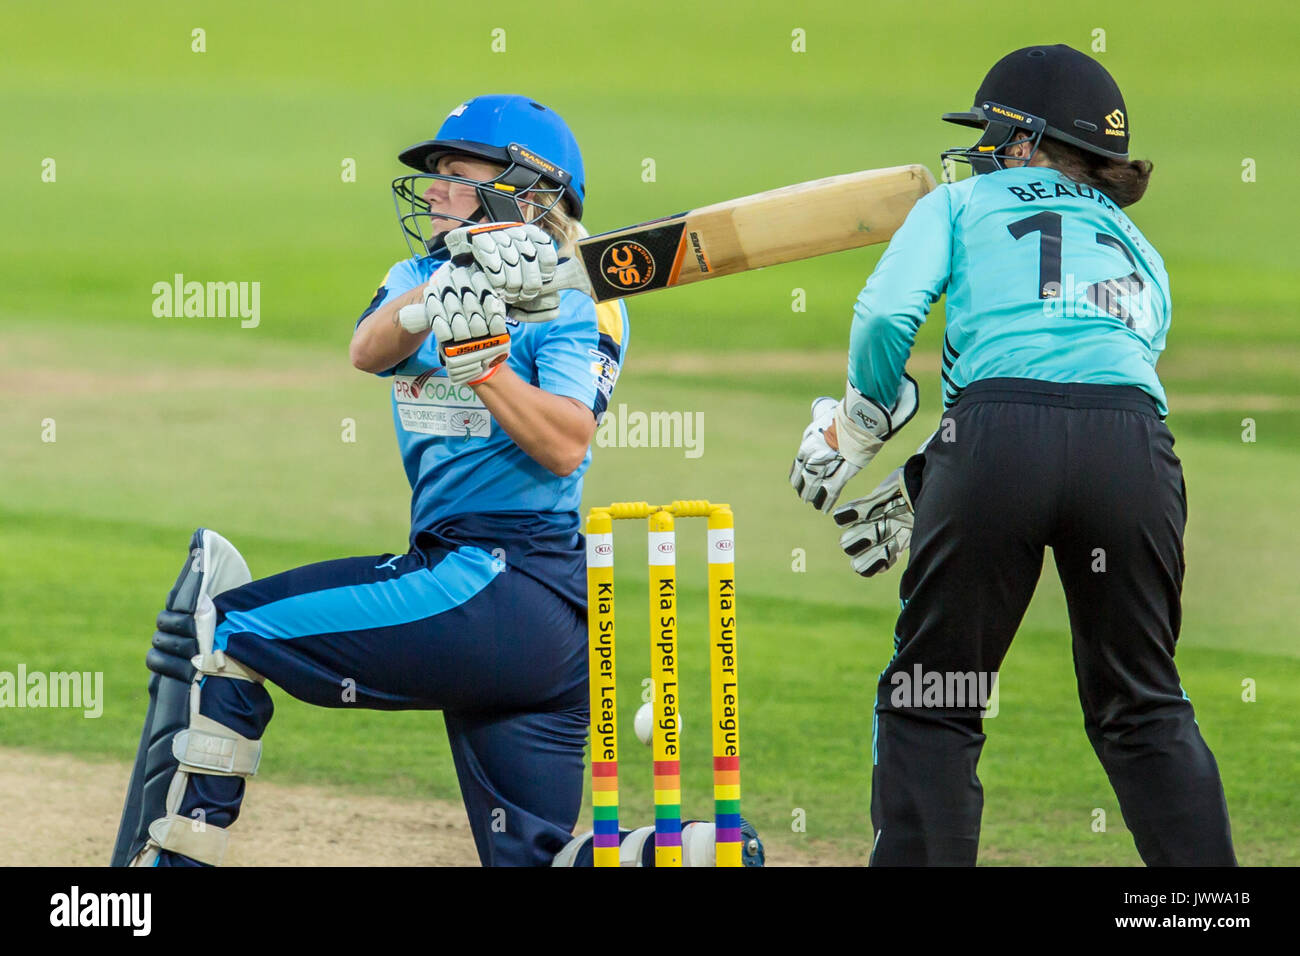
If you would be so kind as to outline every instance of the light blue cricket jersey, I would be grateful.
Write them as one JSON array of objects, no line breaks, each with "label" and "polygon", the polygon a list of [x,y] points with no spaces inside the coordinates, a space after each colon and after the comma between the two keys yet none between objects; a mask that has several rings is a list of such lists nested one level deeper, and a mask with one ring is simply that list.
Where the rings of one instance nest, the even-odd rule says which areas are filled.
[{"label": "light blue cricket jersey", "polygon": [[1171,321],[1168,279],[1162,259],[1121,209],[1098,191],[1045,167],[1018,167],[942,185],[916,203],[867,282],[855,305],[847,377],[862,393],[888,407],[895,403],[904,367],[920,325],[940,295],[947,294],[942,369],[945,408],[953,404],[968,384],[986,378],[1015,377],[1062,383],[1124,384],[1140,387],[1156,399],[1161,415],[1167,414],[1166,396],[1154,369]]},{"label": "light blue cricket jersey", "polygon": [[[590,449],[577,471],[561,478],[530,458],[496,422],[469,386],[452,387],[437,355],[436,342],[431,335],[414,355],[381,375],[392,376],[393,417],[401,456],[412,491],[411,513],[412,535],[450,516],[496,512],[576,513],[580,505],[583,475],[590,463]],[[574,398],[590,408],[598,421],[603,415],[618,375],[629,336],[628,318],[621,301],[596,304],[588,296],[573,290],[563,290],[557,319],[543,323],[510,323],[511,347],[507,363],[523,380],[556,395]],[[362,318],[393,298],[427,282],[446,257],[420,257],[394,264]]]}]

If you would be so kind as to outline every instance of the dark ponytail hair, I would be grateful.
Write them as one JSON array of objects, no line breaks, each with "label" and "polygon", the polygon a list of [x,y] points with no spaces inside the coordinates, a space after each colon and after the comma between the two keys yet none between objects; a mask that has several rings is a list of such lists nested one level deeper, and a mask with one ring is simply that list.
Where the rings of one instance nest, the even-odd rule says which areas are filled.
[{"label": "dark ponytail hair", "polygon": [[1147,188],[1153,165],[1149,160],[1126,161],[1110,159],[1046,137],[1040,141],[1038,150],[1052,166],[1073,181],[1096,188],[1121,207],[1131,206],[1142,198]]}]

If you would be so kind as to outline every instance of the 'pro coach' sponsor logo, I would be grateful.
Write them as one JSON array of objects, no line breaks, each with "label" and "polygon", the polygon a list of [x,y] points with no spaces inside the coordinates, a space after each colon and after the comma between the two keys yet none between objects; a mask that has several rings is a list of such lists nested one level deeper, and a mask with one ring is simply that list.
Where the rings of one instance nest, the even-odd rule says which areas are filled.
[{"label": "'pro coach' sponsor logo", "polygon": [[418,375],[394,375],[393,380],[393,392],[399,421],[405,431],[444,437],[485,438],[491,436],[491,417],[485,405],[468,385],[453,385],[445,375],[435,375],[434,370],[427,370]]}]

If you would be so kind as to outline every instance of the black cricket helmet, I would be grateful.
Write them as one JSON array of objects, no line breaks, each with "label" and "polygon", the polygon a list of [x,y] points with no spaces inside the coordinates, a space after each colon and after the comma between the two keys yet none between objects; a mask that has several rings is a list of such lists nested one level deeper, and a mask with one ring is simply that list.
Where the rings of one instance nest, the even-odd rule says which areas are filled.
[{"label": "black cricket helmet", "polygon": [[977,175],[1004,168],[1005,149],[1019,134],[1028,134],[1035,152],[1042,137],[1047,137],[1103,157],[1118,160],[1128,160],[1129,138],[1127,110],[1118,85],[1106,69],[1095,59],[1063,44],[1022,48],[1003,57],[990,70],[977,90],[971,111],[942,114],[945,121],[985,131],[974,147],[946,149],[940,157],[969,162]]}]

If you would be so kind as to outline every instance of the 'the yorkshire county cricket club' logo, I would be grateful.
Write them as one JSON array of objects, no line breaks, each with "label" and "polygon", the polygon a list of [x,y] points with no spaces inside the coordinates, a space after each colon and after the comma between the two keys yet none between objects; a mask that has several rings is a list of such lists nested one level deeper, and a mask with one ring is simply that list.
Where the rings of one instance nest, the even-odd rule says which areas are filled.
[{"label": "'the yorkshire county cricket club' logo", "polygon": [[485,415],[473,411],[459,412],[454,418],[455,424],[464,430],[464,439],[467,440],[483,427],[486,421]]},{"label": "'the yorkshire county cricket club' logo", "polygon": [[601,273],[609,283],[625,291],[635,291],[643,288],[651,282],[655,274],[655,262],[649,250],[639,243],[631,241],[622,241],[614,244],[605,249],[601,256],[600,267]]},{"label": "'the yorkshire county cricket club' logo", "polygon": [[1122,111],[1118,108],[1108,114],[1104,117],[1107,124],[1110,128],[1105,130],[1106,135],[1118,136],[1122,136],[1126,135],[1126,124],[1125,117]]}]

